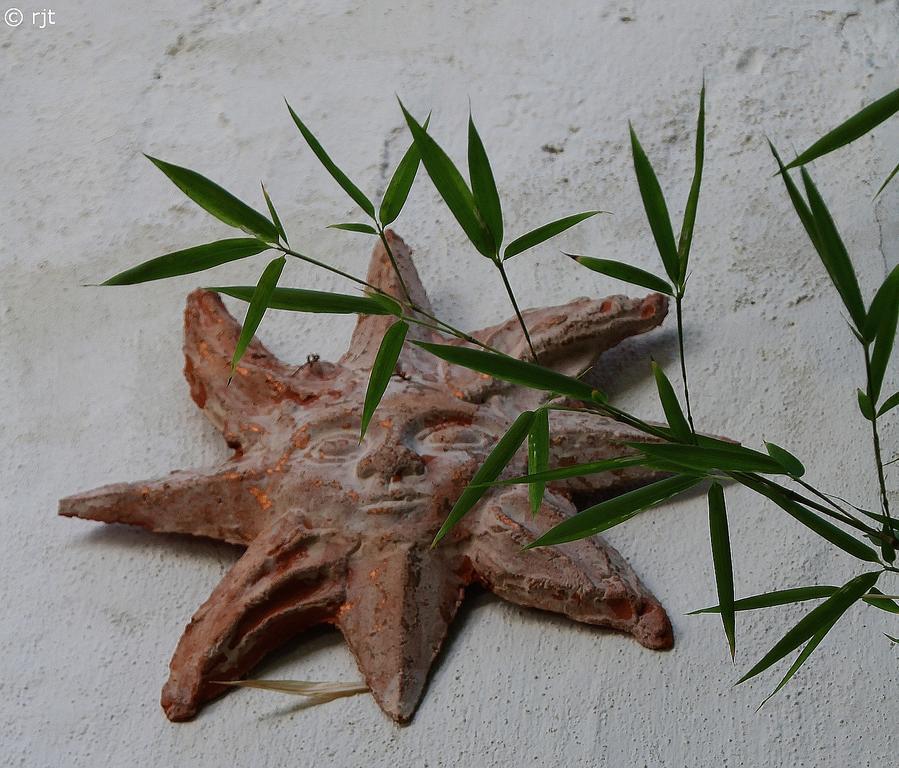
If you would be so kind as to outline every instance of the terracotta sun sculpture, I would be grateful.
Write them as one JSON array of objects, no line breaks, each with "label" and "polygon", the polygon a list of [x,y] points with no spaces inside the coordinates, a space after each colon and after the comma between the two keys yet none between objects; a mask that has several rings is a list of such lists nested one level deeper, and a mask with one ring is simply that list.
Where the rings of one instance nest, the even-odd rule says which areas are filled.
[{"label": "terracotta sun sculpture", "polygon": [[[229,363],[240,329],[216,294],[197,290],[188,297],[185,318],[185,373],[194,401],[221,431],[234,455],[216,469],[176,472],[154,481],[112,485],[60,500],[60,515],[206,537],[246,546],[246,550],[190,621],[175,651],[160,702],[171,721],[191,719],[205,702],[232,689],[217,682],[240,679],[271,651],[314,624],[333,624],[341,630],[375,699],[385,713],[401,723],[411,718],[424,690],[428,673],[469,584],[478,583],[512,603],[561,613],[577,621],[628,632],[649,649],[667,649],[674,642],[667,614],[615,549],[598,537],[565,545],[522,551],[524,545],[577,510],[570,498],[613,494],[657,478],[638,467],[551,484],[538,515],[531,517],[526,484],[492,490],[433,550],[430,543],[461,491],[515,416],[538,403],[539,394],[447,364],[408,344],[363,442],[359,443],[360,419],[369,370],[391,317],[361,316],[348,351],[337,364],[311,359],[299,369],[285,365],[254,339],[229,386]],[[524,313],[541,362],[571,374],[623,339],[658,326],[668,310],[665,297],[655,294],[641,300],[615,296],[598,301],[586,299]],[[627,452],[620,442],[641,436],[610,420],[573,412],[552,412],[551,466],[603,459]],[[518,325],[511,321],[474,333],[477,338],[524,360],[528,357]],[[395,255],[414,300],[425,309],[430,305],[404,242],[388,232]],[[400,287],[380,244],[373,254],[367,281],[398,297]],[[418,326],[411,327],[410,338],[447,341]],[[523,454],[509,468],[518,475],[526,470]]]}]

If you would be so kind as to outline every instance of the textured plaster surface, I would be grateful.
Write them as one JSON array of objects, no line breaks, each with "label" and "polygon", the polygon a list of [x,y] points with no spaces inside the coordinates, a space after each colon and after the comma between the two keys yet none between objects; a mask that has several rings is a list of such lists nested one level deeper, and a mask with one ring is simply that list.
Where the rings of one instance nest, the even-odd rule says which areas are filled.
[{"label": "textured plaster surface", "polygon": [[[413,725],[397,728],[366,695],[313,708],[261,691],[240,691],[212,705],[192,724],[171,725],[156,702],[177,632],[238,555],[232,547],[56,518],[58,497],[114,480],[160,475],[173,467],[212,464],[227,455],[216,432],[193,407],[181,374],[181,310],[185,296],[203,277],[115,291],[79,287],[153,255],[227,234],[140,158],[141,150],[200,169],[256,204],[259,177],[265,179],[296,245],[360,274],[366,267],[369,243],[322,227],[357,215],[296,135],[279,99],[287,95],[359,185],[379,192],[407,142],[393,93],[420,115],[433,108],[433,130],[461,158],[468,97],[493,160],[511,234],[578,208],[613,210],[511,264],[511,278],[527,307],[619,292],[620,284],[584,273],[558,254],[558,247],[657,268],[626,149],[626,118],[632,118],[678,216],[689,185],[696,93],[703,70],[710,89],[706,179],[695,236],[687,331],[699,422],[710,432],[781,443],[802,456],[816,482],[844,496],[874,502],[865,426],[851,402],[859,381],[857,353],[834,295],[771,171],[766,133],[788,153],[896,84],[899,7],[896,2],[692,2],[424,3],[116,2],[58,3],[53,28],[20,27],[0,26],[0,238],[2,535],[0,539],[0,752],[8,765],[458,765],[811,766],[882,765],[894,752],[896,655],[880,632],[897,632],[887,613],[858,609],[831,634],[793,685],[757,715],[753,709],[775,683],[771,676],[738,688],[717,620],[683,615],[714,600],[703,498],[694,497],[638,518],[609,537],[668,609],[678,641],[672,653],[652,653],[626,638],[480,597],[463,610]],[[898,155],[896,122],[818,164],[815,174],[854,255],[866,296],[898,260],[899,184],[872,205],[871,196]],[[437,312],[456,324],[479,328],[507,317],[499,286],[425,183],[417,185],[398,227],[413,248]],[[739,592],[844,580],[854,565],[754,498],[736,491],[729,495]],[[606,359],[597,381],[624,404],[658,417],[646,360],[674,364],[671,328],[625,344]],[[284,359],[335,358],[348,344],[352,318],[267,318],[261,335]],[[356,680],[354,660],[335,634],[323,632],[296,644],[260,670],[265,677]],[[787,609],[739,620],[738,670],[747,668],[797,617]],[[343,289],[338,280],[290,264],[292,284]],[[220,269],[215,282],[252,281],[261,267],[252,261]],[[895,421],[885,427],[887,446],[899,445]]]}]

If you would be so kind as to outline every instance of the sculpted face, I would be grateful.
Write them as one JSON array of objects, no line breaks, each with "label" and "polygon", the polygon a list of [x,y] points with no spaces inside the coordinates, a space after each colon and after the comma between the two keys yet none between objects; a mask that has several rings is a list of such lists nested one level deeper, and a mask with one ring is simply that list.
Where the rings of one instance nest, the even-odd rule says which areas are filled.
[{"label": "sculpted face", "polygon": [[[246,546],[244,553],[192,619],[179,642],[161,698],[170,720],[191,719],[205,701],[231,690],[220,682],[242,678],[269,652],[311,625],[326,623],[340,628],[376,701],[387,714],[400,722],[410,719],[422,694],[429,670],[468,585],[476,582],[515,604],[558,612],[578,621],[628,632],[648,648],[670,648],[673,634],[664,610],[618,553],[598,537],[559,546],[522,551],[528,543],[576,512],[571,494],[614,494],[659,477],[648,469],[632,468],[550,483],[537,514],[531,512],[526,485],[490,489],[435,548],[432,539],[478,467],[518,413],[539,404],[542,395],[436,361],[408,341],[448,341],[412,325],[392,379],[362,442],[358,436],[368,375],[391,317],[361,316],[347,353],[335,364],[313,358],[299,369],[283,364],[254,339],[229,385],[229,363],[240,329],[216,295],[200,290],[189,296],[185,319],[185,373],[194,401],[222,433],[235,455],[216,468],[176,472],[153,481],[112,485],[61,500],[59,514],[213,538]],[[659,325],[667,310],[666,298],[656,293],[644,299],[575,300],[563,306],[524,312],[541,363],[572,374],[620,340]],[[550,467],[622,456],[641,435],[597,415],[566,411],[551,414]],[[521,360],[529,357],[516,320],[474,333],[475,337]],[[416,305],[430,308],[405,244],[389,231],[387,237]],[[401,292],[384,249],[379,245],[372,258],[367,281],[396,297]],[[526,464],[522,450],[507,470],[522,475]]]},{"label": "sculpted face", "polygon": [[[430,383],[393,378],[365,434],[360,442],[361,406],[367,381],[341,377],[337,367],[315,362],[318,370],[309,374],[332,379],[342,378],[343,394],[326,397],[313,408],[292,403],[275,421],[282,427],[287,420],[295,422],[289,458],[281,464],[285,470],[278,488],[268,495],[287,508],[293,504],[300,510],[313,496],[320,505],[316,515],[348,527],[412,525],[428,529],[438,527],[467,482],[507,426],[507,418],[489,406],[478,407],[454,397]],[[283,441],[279,439],[272,448],[283,450]]]}]

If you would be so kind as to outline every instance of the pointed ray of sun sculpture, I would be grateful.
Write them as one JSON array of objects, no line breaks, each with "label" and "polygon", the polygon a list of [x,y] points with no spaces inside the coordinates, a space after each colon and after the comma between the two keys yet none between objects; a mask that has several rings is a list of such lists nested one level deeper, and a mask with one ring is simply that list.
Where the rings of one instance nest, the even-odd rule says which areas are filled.
[{"label": "pointed ray of sun sculpture", "polygon": [[[245,676],[266,654],[307,628],[322,623],[339,627],[381,709],[396,721],[408,721],[421,698],[427,676],[468,585],[478,583],[514,604],[558,612],[578,621],[628,632],[649,649],[670,648],[673,634],[666,613],[619,554],[600,538],[523,552],[522,547],[577,510],[570,499],[580,494],[609,495],[657,478],[640,467],[552,483],[537,516],[531,517],[526,484],[493,490],[432,550],[431,540],[472,475],[520,410],[536,405],[537,393],[442,363],[414,346],[405,347],[395,375],[361,444],[360,419],[369,370],[391,317],[360,316],[348,351],[337,364],[312,359],[299,369],[283,364],[254,339],[229,386],[229,362],[240,330],[215,293],[196,291],[189,296],[185,316],[185,373],[194,401],[222,433],[235,455],[216,469],[175,472],[160,480],[108,486],[60,500],[60,515],[207,537],[246,546],[246,551],[195,614],[177,646],[160,702],[171,721],[190,719],[205,702],[231,689],[219,683]],[[616,295],[600,301],[584,299],[524,313],[540,362],[571,374],[625,338],[658,326],[667,312],[666,298],[656,293],[640,301]],[[622,441],[640,440],[642,435],[598,416],[568,411],[552,413],[552,467],[626,454]],[[515,320],[473,334],[482,341],[524,360],[529,356]],[[430,305],[404,242],[391,232],[387,235],[415,303],[427,309]],[[397,297],[400,287],[380,244],[373,254],[367,280]],[[447,341],[415,325],[411,338]],[[524,458],[518,457],[508,471],[524,472]]]}]

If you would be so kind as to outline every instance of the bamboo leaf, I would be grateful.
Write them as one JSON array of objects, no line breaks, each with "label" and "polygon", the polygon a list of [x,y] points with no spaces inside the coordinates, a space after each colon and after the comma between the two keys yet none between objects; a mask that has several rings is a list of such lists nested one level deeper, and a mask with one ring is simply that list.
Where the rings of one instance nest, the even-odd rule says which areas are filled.
[{"label": "bamboo leaf", "polygon": [[865,134],[897,112],[899,108],[899,87],[879,99],[868,105],[819,139],[787,165],[788,169],[800,166],[846,145]]},{"label": "bamboo leaf", "polygon": [[820,247],[819,253],[827,271],[857,329],[862,329],[865,325],[866,313],[855,273],[849,256],[824,201],[807,171],[804,167],[801,172],[812,215],[814,219]]},{"label": "bamboo leaf", "polygon": [[606,213],[605,211],[593,210],[567,216],[539,227],[517,238],[507,245],[503,254],[503,260],[507,260],[563,232],[581,222],[600,213]]},{"label": "bamboo leaf", "polygon": [[492,482],[490,485],[502,486],[519,484],[546,483],[568,478],[585,476],[610,471],[615,471],[645,464],[645,458],[628,456],[598,461],[571,465]]},{"label": "bamboo leaf", "polygon": [[898,163],[886,178],[877,191],[874,197],[877,198],[883,191],[886,187],[899,172],[899,165]]},{"label": "bamboo leaf", "polygon": [[871,512],[862,508],[851,505],[858,511],[871,519],[875,520],[885,525],[892,525],[896,523],[896,521],[883,515]]},{"label": "bamboo leaf", "polygon": [[833,624],[867,591],[876,584],[880,571],[875,571],[858,576],[848,582],[823,603],[815,608],[795,625],[766,655],[739,680],[738,684],[750,679],[771,666],[814,635],[820,630]]},{"label": "bamboo leaf", "polygon": [[724,471],[759,472],[773,474],[784,474],[784,468],[768,455],[740,446],[728,448],[707,447],[701,445],[626,443],[630,447],[640,451],[649,457],[651,464],[656,460],[703,472]]},{"label": "bamboo leaf", "polygon": [[569,257],[578,263],[597,273],[604,274],[631,284],[647,288],[654,291],[673,296],[674,292],[670,284],[663,279],[647,271],[621,262],[565,253]]},{"label": "bamboo leaf", "polygon": [[316,156],[332,177],[359,207],[374,220],[375,212],[373,204],[368,198],[346,175],[332,160],[319,142],[286,100],[284,101],[293,120],[303,137]]},{"label": "bamboo leaf", "polygon": [[[536,413],[528,435],[528,475],[535,475],[546,471],[548,467],[550,434],[549,427],[549,411],[545,408],[540,408]],[[546,486],[545,482],[537,480],[530,483],[528,488],[530,504],[532,515],[536,515],[542,503]]]},{"label": "bamboo leaf", "polygon": [[403,307],[396,299],[384,293],[378,293],[372,290],[366,289],[366,297],[380,306],[388,314],[394,315],[400,319],[403,315]]},{"label": "bamboo leaf", "polygon": [[280,237],[286,245],[289,245],[288,239],[282,223],[263,182],[260,182],[264,198],[271,217],[271,219]]},{"label": "bamboo leaf", "polygon": [[735,656],[735,628],[733,571],[724,490],[720,483],[715,482],[710,485],[708,493],[709,519],[711,545],[719,603],[719,611],[732,658]]},{"label": "bamboo leaf", "polygon": [[787,172],[773,144],[769,139],[768,143],[772,153],[779,167],[781,175],[794,208],[809,238],[819,255],[822,251],[814,218],[804,198]]},{"label": "bamboo leaf", "polygon": [[[311,313],[350,314],[387,315],[394,314],[386,304],[382,303],[373,297],[352,295],[293,288],[278,288],[273,289],[268,302],[268,308],[272,309]],[[209,290],[248,302],[252,300],[255,290],[255,286],[228,286],[226,287],[210,287]]]},{"label": "bamboo leaf", "polygon": [[662,406],[669,426],[675,435],[682,440],[689,440],[692,435],[692,431],[680,405],[671,383],[660,366],[652,360],[652,369]]},{"label": "bamboo leaf", "polygon": [[431,547],[435,546],[462,518],[481,498],[488,489],[486,484],[496,479],[512,459],[528,435],[535,416],[534,412],[526,411],[519,415],[502,438],[498,442],[474,476],[455,504],[449,515],[434,538]]},{"label": "bamboo leaf", "polygon": [[667,478],[607,500],[586,509],[557,525],[526,547],[531,548],[559,544],[583,538],[600,533],[633,517],[639,513],[685,491],[701,482],[701,478],[692,476],[676,476]]},{"label": "bamboo leaf", "polygon": [[421,125],[408,113],[400,101],[400,105],[424,166],[435,187],[471,242],[481,254],[491,259],[495,257],[497,249],[489,229],[480,216],[473,194],[452,161]]},{"label": "bamboo leaf", "polygon": [[712,448],[725,451],[730,451],[739,453],[748,450],[742,444],[729,440],[721,439],[697,433],[695,437],[697,445],[707,448]]},{"label": "bamboo leaf", "polygon": [[[413,141],[400,161],[386,188],[379,210],[379,218],[382,226],[386,227],[395,221],[405,204],[416,176],[420,163],[420,155],[418,149]],[[430,119],[429,114],[422,127],[427,130]]]},{"label": "bamboo leaf", "polygon": [[897,638],[888,634],[884,633],[884,634],[891,642],[895,644],[899,644],[899,638]]},{"label": "bamboo leaf", "polygon": [[683,285],[686,277],[701,183],[704,160],[705,114],[705,84],[704,79],[700,94],[700,103],[697,124],[695,151],[694,174],[686,205],[678,243],[678,254],[680,267],[679,276],[679,284]]},{"label": "bamboo leaf", "polygon": [[871,384],[870,389],[872,404],[879,399],[884,377],[892,354],[899,317],[899,265],[890,272],[873,299],[866,319],[865,332],[866,340],[874,339],[874,347],[870,362],[870,370]]},{"label": "bamboo leaf", "polygon": [[784,687],[817,647],[837,621],[835,620],[826,623],[815,632],[808,641],[787,672],[773,691],[758,707],[757,711]]},{"label": "bamboo leaf", "polygon": [[862,598],[864,602],[883,611],[894,614],[899,614],[899,605],[892,599],[885,596],[881,597],[876,597],[884,595],[881,591],[873,586],[868,594]]},{"label": "bamboo leaf", "polygon": [[645,212],[667,275],[674,283],[679,284],[680,266],[677,246],[675,242],[670,218],[664,196],[654,170],[632,127],[629,123],[630,135],[634,167]]},{"label": "bamboo leaf", "polygon": [[878,553],[870,547],[821,517],[788,497],[778,489],[765,483],[758,481],[748,475],[740,474],[735,476],[738,481],[758,493],[768,498],[801,523],[829,542],[859,559],[875,563],[879,563]]},{"label": "bamboo leaf", "polygon": [[899,390],[887,398],[880,407],[877,413],[878,417],[885,414],[899,405]]},{"label": "bamboo leaf", "polygon": [[865,392],[860,389],[857,389],[857,400],[859,409],[863,416],[870,421],[874,421],[875,417],[875,413],[873,404],[869,396]]},{"label": "bamboo leaf", "polygon": [[862,343],[873,342],[878,337],[878,332],[899,299],[899,265],[892,270],[879,287],[869,307],[863,332]]},{"label": "bamboo leaf", "polygon": [[[835,586],[811,586],[783,590],[779,590],[752,596],[734,601],[733,607],[735,612],[754,610],[817,599],[832,596],[839,588]],[[716,605],[687,613],[691,615],[715,613],[720,613],[720,606]]]},{"label": "bamboo leaf", "polygon": [[604,394],[578,379],[570,377],[543,367],[489,351],[457,346],[418,341],[413,343],[447,362],[465,367],[516,384],[564,395],[580,400],[605,400]]},{"label": "bamboo leaf", "polygon": [[278,232],[274,224],[265,217],[204,176],[192,170],[166,162],[148,155],[144,155],[160,170],[183,192],[203,209],[224,223],[243,230],[268,242],[277,242]]},{"label": "bamboo leaf", "polygon": [[897,303],[890,313],[880,335],[875,343],[870,362],[871,380],[870,380],[872,408],[880,395],[884,379],[894,345],[897,325],[899,318],[899,303]]},{"label": "bamboo leaf", "polygon": [[341,223],[328,225],[328,228],[330,228],[357,233],[360,233],[372,235],[377,235],[378,231],[371,225],[363,223],[356,223],[350,222],[348,223]]},{"label": "bamboo leaf", "polygon": [[252,339],[266,311],[286,261],[286,256],[281,256],[271,261],[262,274],[252,295],[231,362],[232,375],[238,363]]},{"label": "bamboo leaf", "polygon": [[803,465],[796,456],[785,449],[771,442],[766,441],[765,444],[768,454],[778,463],[782,466],[787,473],[793,477],[800,477],[804,475],[805,469]]},{"label": "bamboo leaf", "polygon": [[497,252],[501,246],[503,238],[503,223],[500,199],[493,174],[485,149],[470,114],[468,130],[468,159],[472,193],[478,210],[482,219],[490,232]]},{"label": "bamboo leaf", "polygon": [[361,420],[361,428],[360,441],[364,436],[371,419],[383,395],[396,368],[397,362],[403,346],[409,326],[405,321],[397,321],[388,329],[383,337],[372,367],[364,401],[363,412]]},{"label": "bamboo leaf", "polygon": [[255,238],[233,238],[214,242],[163,255],[126,270],[106,280],[102,285],[106,286],[135,284],[203,271],[225,263],[249,257],[269,249],[269,245]]}]

